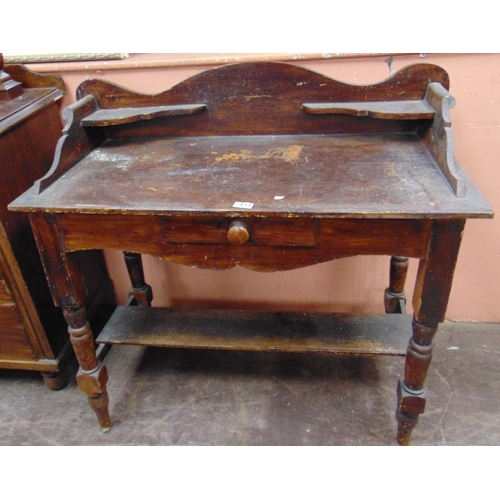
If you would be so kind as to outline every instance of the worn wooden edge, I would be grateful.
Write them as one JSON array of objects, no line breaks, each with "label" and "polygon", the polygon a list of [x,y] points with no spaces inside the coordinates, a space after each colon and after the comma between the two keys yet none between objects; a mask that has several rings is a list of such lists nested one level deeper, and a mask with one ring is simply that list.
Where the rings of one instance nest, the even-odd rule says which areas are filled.
[{"label": "worn wooden edge", "polygon": [[305,112],[312,115],[341,114],[381,119],[402,120],[432,119],[435,115],[435,111],[425,100],[411,101],[406,100],[402,101],[384,101],[366,102],[344,103],[304,103],[302,106]]},{"label": "worn wooden edge", "polygon": [[457,163],[454,153],[454,138],[452,129],[449,127],[445,127],[444,131],[446,139],[446,162],[440,161],[439,160],[438,165],[452,187],[457,197],[464,198],[467,193],[466,183],[457,170]]},{"label": "worn wooden edge", "polygon": [[34,185],[34,194],[39,194],[70,169],[97,146],[105,140],[104,134],[97,134],[89,135],[84,128],[80,126],[81,119],[97,110],[97,102],[93,96],[87,96],[64,109],[62,115],[67,122],[62,131],[62,136],[57,143],[53,162],[49,170],[46,175],[36,181]]},{"label": "worn wooden edge", "polygon": [[192,115],[203,111],[207,109],[206,104],[188,104],[184,105],[179,105],[129,108],[107,109],[101,109],[82,119],[81,126],[109,126],[136,122],[143,120],[150,120],[156,118],[170,116],[179,116]]},{"label": "worn wooden edge", "polygon": [[71,343],[68,337],[68,339],[56,358],[43,358],[31,361],[21,360],[13,360],[5,359],[0,357],[0,368],[7,369],[26,370],[35,371],[58,372],[65,367],[64,365],[73,351]]},{"label": "worn wooden edge", "polygon": [[425,100],[441,117],[445,126],[451,126],[450,109],[456,105],[456,101],[444,86],[436,82],[433,82],[428,85]]},{"label": "worn wooden edge", "polygon": [[19,96],[23,93],[23,88],[21,83],[11,78],[9,74],[4,71],[0,68],[0,101],[14,99]]},{"label": "worn wooden edge", "polygon": [[3,369],[26,370],[31,371],[39,371],[56,372],[60,371],[61,367],[59,363],[55,360],[49,359],[43,359],[30,361],[18,360],[14,360],[4,359],[0,358],[0,368]]},{"label": "worn wooden edge", "polygon": [[458,171],[454,154],[454,139],[451,127],[451,122],[450,109],[455,106],[456,101],[447,90],[440,84],[436,82],[429,83],[425,99],[428,103],[436,112],[436,117],[429,131],[424,138],[423,143],[429,151],[457,197],[462,198],[466,196],[467,192],[465,180]]},{"label": "worn wooden edge", "polygon": [[[421,212],[374,212],[370,211],[354,213],[348,212],[333,212],[305,211],[295,214],[284,211],[261,211],[255,210],[251,213],[228,208],[218,210],[217,214],[223,217],[238,218],[254,217],[299,218],[342,219],[369,219],[378,220],[385,219],[412,220],[455,219],[460,216],[467,219],[490,219],[494,217],[494,213],[490,205],[482,201],[482,206],[477,209],[465,211]],[[37,203],[37,192],[32,188],[8,205],[9,211],[35,213],[42,211],[46,213],[56,214],[77,214],[88,215],[105,213],[109,215],[129,215],[140,216],[155,215],[169,217],[200,217],[213,216],[215,211],[203,208],[198,210],[185,209],[179,210],[171,209],[151,210],[139,208],[132,208],[122,209],[100,205],[90,205],[75,207],[48,207],[41,203]]]},{"label": "worn wooden edge", "polygon": [[[0,134],[4,133],[19,123],[25,120],[30,116],[54,102],[59,100],[64,94],[58,89],[47,89],[39,97],[29,102],[27,102],[25,106],[18,108],[9,115],[8,113],[0,122]],[[41,89],[36,91],[29,89],[23,92],[25,94],[32,92],[40,93]]]},{"label": "worn wooden edge", "polygon": [[[106,80],[100,79],[92,79],[86,80],[79,85],[76,92],[78,100],[87,95],[94,95],[98,101],[100,108],[116,108],[123,107],[123,102],[127,102],[127,105],[136,106],[157,105],[169,103],[169,94],[182,89],[207,78],[211,72],[222,72],[227,73],[229,81],[234,70],[253,71],[262,68],[276,68],[291,67],[305,76],[313,74],[319,78],[336,86],[335,94],[342,93],[342,89],[355,89],[360,101],[366,100],[365,93],[375,90],[393,87],[397,89],[403,89],[414,81],[416,76],[420,76],[424,73],[434,73],[434,79],[438,80],[445,88],[449,88],[449,76],[444,69],[434,64],[422,63],[411,64],[401,69],[384,80],[371,84],[354,84],[343,82],[309,69],[297,65],[281,62],[247,62],[224,65],[198,73],[177,84],[170,89],[157,93],[146,93],[138,92]],[[425,91],[425,87],[419,97],[423,98]]]},{"label": "worn wooden edge", "polygon": [[315,313],[288,313],[224,310],[186,310],[163,308],[148,308],[129,306],[119,306],[97,339],[97,344],[125,344],[157,347],[290,352],[302,353],[307,352],[341,354],[376,355],[406,355],[407,342],[411,334],[411,315],[378,315]]}]

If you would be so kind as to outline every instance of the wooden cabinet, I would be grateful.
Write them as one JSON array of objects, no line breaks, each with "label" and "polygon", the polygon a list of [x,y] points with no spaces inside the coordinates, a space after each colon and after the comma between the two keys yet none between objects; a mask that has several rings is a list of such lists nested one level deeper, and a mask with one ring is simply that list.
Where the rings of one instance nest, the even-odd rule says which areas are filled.
[{"label": "wooden cabinet", "polygon": [[[64,84],[59,76],[36,74],[21,66],[7,66],[3,69],[3,59],[0,54],[0,368],[34,370],[41,372],[48,387],[58,389],[64,386],[67,379],[65,360],[71,352],[66,323],[60,310],[54,306],[27,215],[9,212],[6,206],[27,189],[50,168],[57,142],[61,134],[62,126],[57,102],[64,93]],[[114,295],[112,285],[107,273],[102,252],[98,251],[78,256],[85,271],[89,299],[87,305],[96,327],[104,323],[114,307]]]}]

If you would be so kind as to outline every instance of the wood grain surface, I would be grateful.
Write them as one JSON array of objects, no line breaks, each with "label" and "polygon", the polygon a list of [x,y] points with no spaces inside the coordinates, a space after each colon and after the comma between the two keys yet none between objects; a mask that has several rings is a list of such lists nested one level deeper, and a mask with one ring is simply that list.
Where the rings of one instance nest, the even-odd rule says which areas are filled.
[{"label": "wood grain surface", "polygon": [[[458,199],[427,150],[415,135],[397,134],[365,135],[314,135],[238,136],[147,139],[135,140],[110,139],[89,153],[57,182],[38,195],[29,192],[11,206],[15,210],[42,207],[47,211],[80,213],[193,214],[222,213],[237,216],[259,215],[340,217],[375,218],[468,217],[491,217],[491,210],[471,183],[466,197]],[[235,202],[251,202],[252,209],[241,210],[233,207]]]}]

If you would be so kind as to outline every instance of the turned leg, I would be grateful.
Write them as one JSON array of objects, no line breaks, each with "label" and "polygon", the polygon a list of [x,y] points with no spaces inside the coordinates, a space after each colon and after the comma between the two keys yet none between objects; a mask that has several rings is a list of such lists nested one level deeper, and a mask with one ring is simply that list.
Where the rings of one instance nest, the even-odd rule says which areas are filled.
[{"label": "turned leg", "polygon": [[409,263],[409,259],[405,257],[392,256],[390,263],[390,286],[385,291],[385,297],[384,304],[386,313],[404,313],[406,310],[405,306],[406,304],[405,284]]},{"label": "turned leg", "polygon": [[425,380],[429,370],[432,356],[432,342],[439,325],[444,319],[452,284],[453,276],[465,221],[461,220],[433,221],[432,231],[427,258],[420,260],[413,300],[414,315],[413,319],[412,334],[409,344],[406,357],[404,380],[399,381],[397,389],[398,403],[396,414],[398,425],[397,442],[402,445],[409,445],[412,431],[418,423],[419,415],[424,412],[426,400],[425,389]]},{"label": "turned leg", "polygon": [[67,323],[71,342],[80,367],[77,376],[78,387],[87,395],[89,404],[96,414],[101,428],[106,432],[110,427],[110,419],[108,411],[108,395],[106,390],[107,370],[97,358],[93,336],[87,320],[85,309],[83,305],[87,293],[84,278],[79,266],[79,262],[75,253],[66,253],[64,249],[64,235],[59,232],[56,215],[39,213],[34,213],[29,216],[47,279],[55,305],[62,308]]},{"label": "turned leg", "polygon": [[412,328],[413,332],[407,351],[406,358],[404,380],[398,382],[397,391],[397,408],[396,415],[398,422],[398,429],[397,440],[399,444],[408,445],[410,441],[412,431],[418,423],[419,415],[423,413],[425,409],[426,399],[424,383],[429,370],[432,357],[432,340],[437,330],[437,324],[434,328],[429,328],[422,325],[413,320]]},{"label": "turned leg", "polygon": [[107,368],[99,362],[97,358],[93,336],[88,323],[84,307],[77,308],[63,308],[64,316],[68,324],[68,331],[75,354],[80,366],[77,375],[77,382],[80,390],[87,395],[89,404],[96,414],[99,424],[104,432],[108,431],[111,424],[108,409],[109,400],[106,388],[106,384],[108,379]]},{"label": "turned leg", "polygon": [[139,305],[144,306],[150,306],[153,299],[152,289],[145,281],[141,254],[130,252],[123,252],[127,269],[131,283],[131,288],[129,292],[129,297],[134,297]]}]

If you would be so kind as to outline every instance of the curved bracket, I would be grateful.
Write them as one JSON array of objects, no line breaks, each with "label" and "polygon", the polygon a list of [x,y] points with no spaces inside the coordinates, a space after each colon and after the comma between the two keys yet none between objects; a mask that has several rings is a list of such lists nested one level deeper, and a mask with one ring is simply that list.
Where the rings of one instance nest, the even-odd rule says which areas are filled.
[{"label": "curved bracket", "polygon": [[460,175],[457,170],[457,164],[454,154],[454,140],[451,125],[450,109],[455,106],[456,101],[441,84],[434,82],[429,84],[426,94],[425,99],[432,108],[436,111],[436,115],[432,125],[423,135],[423,142],[435,160],[443,174],[449,182],[457,197],[465,197],[466,193],[465,181]]},{"label": "curved bracket", "polygon": [[67,122],[62,131],[63,135],[59,140],[57,144],[53,164],[45,176],[35,182],[34,187],[34,193],[38,195],[71,168],[100,144],[104,142],[105,136],[103,131],[99,129],[88,129],[80,126],[82,119],[97,110],[97,103],[94,97],[89,95],[64,109],[61,115]]}]

